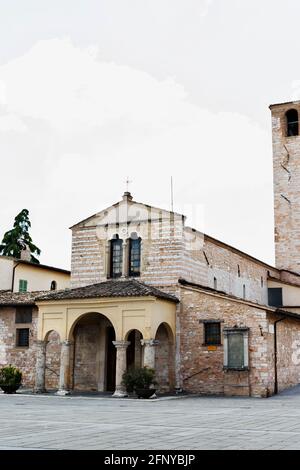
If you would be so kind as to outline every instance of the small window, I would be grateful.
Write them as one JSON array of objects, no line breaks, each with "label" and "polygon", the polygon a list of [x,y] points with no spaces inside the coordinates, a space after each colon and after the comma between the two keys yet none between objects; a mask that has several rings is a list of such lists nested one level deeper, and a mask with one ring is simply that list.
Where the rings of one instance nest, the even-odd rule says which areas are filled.
[{"label": "small window", "polygon": [[32,323],[32,308],[30,307],[23,306],[21,307],[16,307],[16,312],[15,323]]},{"label": "small window", "polygon": [[211,321],[213,322],[204,322],[204,341],[205,345],[220,345],[221,343],[221,333],[220,322],[215,322]]},{"label": "small window", "polygon": [[246,299],[246,287],[244,283],[243,286],[243,299]]},{"label": "small window", "polygon": [[238,270],[238,277],[240,277],[241,276],[240,267],[239,265],[237,266]]},{"label": "small window", "polygon": [[52,281],[51,284],[50,289],[51,291],[56,290],[57,290],[57,282],[56,281]]},{"label": "small window", "polygon": [[282,288],[268,288],[268,304],[271,306],[277,307],[281,307],[283,305]]},{"label": "small window", "polygon": [[21,329],[17,329],[16,332],[16,346],[19,347],[29,347],[29,328],[23,328]]},{"label": "small window", "polygon": [[288,137],[293,136],[297,136],[298,134],[298,111],[295,109],[291,109],[286,112],[286,117],[287,135]]},{"label": "small window", "polygon": [[113,278],[117,278],[122,276],[123,256],[123,240],[120,240],[118,235],[116,235],[110,242],[110,276]]},{"label": "small window", "polygon": [[19,280],[19,292],[27,292],[28,282],[27,280]]},{"label": "small window", "polygon": [[216,276],[215,278],[214,276],[214,289],[217,290],[218,285],[217,280]]},{"label": "small window", "polygon": [[262,276],[261,278],[261,286],[263,289],[264,285],[264,280]]},{"label": "small window", "polygon": [[232,329],[224,329],[224,368],[228,369],[239,370],[248,369],[248,328],[234,328]]},{"label": "small window", "polygon": [[130,238],[129,243],[129,276],[133,277],[137,277],[140,276],[141,254],[141,239],[139,238]]}]

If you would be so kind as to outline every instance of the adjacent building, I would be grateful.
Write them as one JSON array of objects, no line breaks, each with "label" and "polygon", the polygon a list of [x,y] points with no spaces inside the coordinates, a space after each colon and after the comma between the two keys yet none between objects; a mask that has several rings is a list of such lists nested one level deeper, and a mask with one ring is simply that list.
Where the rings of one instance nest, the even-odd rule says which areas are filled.
[{"label": "adjacent building", "polygon": [[30,263],[28,254],[25,249],[22,253],[22,259],[17,259],[12,257],[0,256],[0,366],[9,364],[13,364],[21,368],[24,376],[24,382],[27,386],[33,384],[35,379],[35,363],[36,359],[34,349],[34,344],[37,334],[37,326],[38,310],[34,299],[37,295],[59,289],[65,289],[70,287],[70,271],[41,264]]}]

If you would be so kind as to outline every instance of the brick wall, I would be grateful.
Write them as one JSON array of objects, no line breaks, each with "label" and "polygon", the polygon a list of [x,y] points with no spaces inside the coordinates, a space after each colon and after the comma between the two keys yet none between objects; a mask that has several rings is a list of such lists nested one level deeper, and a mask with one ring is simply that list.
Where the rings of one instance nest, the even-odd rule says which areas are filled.
[{"label": "brick wall", "polygon": [[[268,348],[268,341],[269,337],[268,324],[265,311],[241,302],[235,302],[230,299],[224,298],[198,291],[182,288],[180,297],[182,301],[180,319],[181,341],[181,368],[180,372],[183,389],[194,393],[211,394],[266,396],[272,393],[273,387],[273,370],[272,357]],[[210,351],[208,347],[203,345],[204,339],[204,326],[202,320],[222,320],[221,328],[238,326],[249,328],[249,362],[250,370],[245,372],[231,371],[223,371],[224,358],[223,339],[221,346],[217,346],[215,350]]]},{"label": "brick wall", "polygon": [[[284,320],[277,323],[277,361],[278,391],[280,391],[300,383],[300,321],[286,318]],[[270,314],[268,316],[270,324],[274,324],[274,322],[280,319],[280,317]],[[273,334],[270,343],[270,350],[274,355],[274,336]]]},{"label": "brick wall", "polygon": [[275,229],[275,242],[276,264],[277,268],[288,269],[293,271],[300,272],[300,241],[299,237],[300,229],[299,195],[300,179],[300,137],[286,137],[286,120],[285,115],[286,111],[292,108],[297,109],[300,114],[300,102],[272,106],[273,161],[274,189]]},{"label": "brick wall", "polygon": [[155,351],[155,361],[156,379],[158,383],[157,388],[159,392],[168,392],[174,390],[174,364],[175,360],[174,351],[174,342],[171,335],[168,331],[166,327],[162,324],[158,329],[155,340],[159,341]]},{"label": "brick wall", "polygon": [[[167,219],[158,220],[150,222],[146,221],[139,222],[138,226],[131,227],[131,231],[137,232],[142,239],[142,273],[140,280],[155,285],[168,285],[176,283],[180,275],[183,262],[183,257],[182,218],[178,218],[171,222]],[[72,264],[71,287],[78,287],[104,281],[108,279],[109,273],[108,269],[109,261],[109,241],[116,233],[125,243],[129,236],[127,222],[116,227],[110,227],[109,231],[102,231],[95,227],[76,227],[73,229],[72,246]]]},{"label": "brick wall", "polygon": [[60,337],[58,333],[54,331],[51,331],[47,338],[46,355],[45,385],[46,390],[58,389],[59,384],[60,362],[61,348],[61,344]]},{"label": "brick wall", "polygon": [[[0,307],[0,366],[3,366],[11,364],[17,367],[22,371],[23,377],[22,382],[24,388],[33,388],[35,381],[35,363],[36,359],[34,343],[37,333],[37,309],[33,308],[32,320],[32,324],[20,325],[15,323],[15,307]],[[30,328],[29,344],[29,348],[22,348],[16,347],[16,327],[26,327]]]}]

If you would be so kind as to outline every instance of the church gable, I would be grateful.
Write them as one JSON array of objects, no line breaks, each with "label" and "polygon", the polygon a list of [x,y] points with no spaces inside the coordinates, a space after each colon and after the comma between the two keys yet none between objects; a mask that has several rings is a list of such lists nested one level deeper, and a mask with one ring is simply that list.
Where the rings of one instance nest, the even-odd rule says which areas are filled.
[{"label": "church gable", "polygon": [[181,220],[184,224],[185,217],[181,214],[176,213],[155,207],[142,203],[133,200],[131,194],[127,192],[125,192],[122,200],[111,206],[72,226],[71,229],[77,228],[105,226],[123,224],[128,224],[138,222],[146,222],[162,220]]},{"label": "church gable", "polygon": [[72,287],[78,287],[103,281],[109,278],[134,276],[155,284],[175,284],[179,276],[180,266],[179,260],[182,256],[184,225],[185,219],[183,215],[150,206],[134,201],[129,193],[125,193],[121,202],[117,203],[72,227],[73,232],[72,251]]}]

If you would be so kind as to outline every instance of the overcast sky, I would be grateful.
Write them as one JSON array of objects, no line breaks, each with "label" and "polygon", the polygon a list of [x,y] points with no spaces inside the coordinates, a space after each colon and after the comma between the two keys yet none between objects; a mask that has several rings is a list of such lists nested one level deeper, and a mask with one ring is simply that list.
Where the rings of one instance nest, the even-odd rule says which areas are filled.
[{"label": "overcast sky", "polygon": [[166,208],[170,208],[170,175],[174,178],[175,209],[188,215],[187,223],[267,262],[273,264],[273,212],[270,104],[297,98],[300,75],[299,38],[300,3],[295,0],[0,0],[0,198],[0,238],[12,226],[15,215],[24,207],[30,210],[33,240],[42,249],[41,262],[62,267],[70,267],[71,235],[69,226],[121,199],[127,174],[132,182],[130,188],[135,200]]}]

